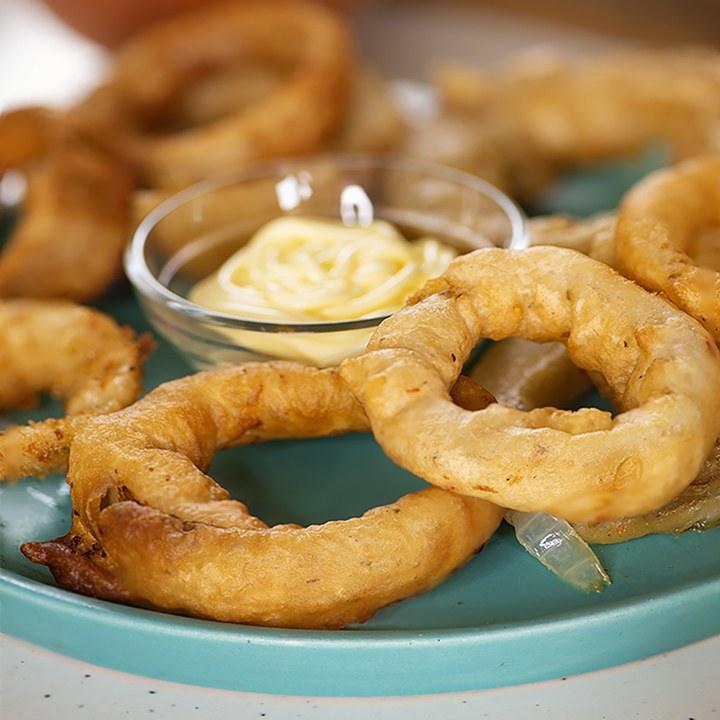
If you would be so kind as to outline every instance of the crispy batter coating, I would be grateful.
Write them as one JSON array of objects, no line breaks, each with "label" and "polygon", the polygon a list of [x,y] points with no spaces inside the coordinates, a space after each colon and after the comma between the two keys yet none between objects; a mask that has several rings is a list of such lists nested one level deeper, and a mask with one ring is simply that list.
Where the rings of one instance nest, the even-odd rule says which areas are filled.
[{"label": "crispy batter coating", "polygon": [[500,521],[502,510],[486,502],[431,488],[410,494],[395,503],[371,510],[361,517],[303,528],[294,525],[266,526],[204,473],[217,449],[280,437],[314,437],[367,429],[365,414],[334,369],[322,371],[288,363],[251,364],[198,374],[161,386],[127,410],[87,422],[72,444],[69,476],[75,517],[71,533],[55,542],[25,544],[22,551],[34,561],[48,564],[61,585],[92,595],[227,621],[289,627],[337,627],[368,619],[379,607],[433,587],[461,564],[491,536]]},{"label": "crispy batter coating", "polygon": [[671,168],[654,173],[633,187],[624,199],[620,208],[615,236],[615,251],[619,267],[624,274],[650,290],[661,292],[680,308],[701,322],[716,340],[720,343],[720,271],[710,267],[699,267],[687,253],[688,247],[695,236],[708,228],[720,228],[720,154],[687,161]]},{"label": "crispy batter coating", "polygon": [[39,392],[47,392],[64,402],[67,415],[64,419],[52,419],[9,428],[0,434],[0,480],[14,480],[31,475],[38,477],[66,469],[70,442],[81,423],[90,415],[113,412],[129,405],[140,395],[142,384],[142,363],[149,349],[149,341],[144,338],[136,340],[130,330],[118,327],[111,319],[96,311],[66,303],[20,300],[0,302],[0,408],[23,407],[34,404]]},{"label": "crispy batter coating", "polygon": [[60,121],[33,107],[0,116],[0,170],[13,168],[25,171],[28,185],[20,219],[0,253],[0,297],[34,297],[88,301],[100,296],[121,273],[122,250],[129,237],[132,180],[123,164],[84,139],[63,129]]},{"label": "crispy batter coating", "polygon": [[[159,23],[134,38],[118,51],[109,81],[69,114],[71,121],[93,132],[135,163],[144,182],[153,187],[181,187],[213,173],[237,169],[259,159],[313,152],[341,121],[348,99],[352,59],[348,34],[342,22],[330,9],[304,2],[262,3],[234,3],[227,0],[206,4]],[[264,64],[283,75],[284,81],[254,104],[204,124],[176,132],[162,132],[162,118],[188,85],[222,67],[245,63]]]},{"label": "crispy batter coating", "polygon": [[[376,439],[394,461],[434,484],[520,510],[549,512],[573,521],[595,521],[652,511],[676,495],[694,479],[720,432],[720,351],[702,326],[663,300],[651,295],[602,264],[573,251],[551,247],[537,247],[522,251],[484,249],[455,259],[443,276],[432,281],[402,310],[381,324],[374,334],[364,355],[343,362],[342,374],[366,409]],[[574,365],[604,377],[622,414],[616,417],[594,408],[571,412],[546,408],[525,412],[499,404],[471,414],[451,404],[447,392],[478,339],[518,337],[541,342],[564,341]]]}]

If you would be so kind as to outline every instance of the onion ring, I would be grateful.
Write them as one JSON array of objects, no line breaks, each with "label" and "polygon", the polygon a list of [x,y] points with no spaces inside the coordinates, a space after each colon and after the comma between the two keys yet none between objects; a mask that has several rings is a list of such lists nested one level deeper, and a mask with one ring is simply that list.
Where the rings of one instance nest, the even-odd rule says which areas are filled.
[{"label": "onion ring", "polygon": [[451,66],[439,69],[434,81],[449,109],[455,112],[475,114],[500,113],[505,125],[513,129],[516,139],[522,138],[553,161],[570,162],[589,161],[619,156],[637,150],[652,139],[670,142],[676,158],[687,157],[718,148],[717,130],[720,118],[720,57],[716,51],[680,50],[607,54],[582,63],[541,48],[532,50],[494,71],[486,72]]},{"label": "onion ring", "polygon": [[687,161],[671,168],[654,173],[633,187],[623,200],[619,213],[615,241],[615,250],[620,270],[647,289],[661,292],[680,308],[701,322],[716,340],[720,343],[720,271],[698,266],[685,251],[692,237],[708,227],[720,227],[720,155]]},{"label": "onion ring", "polygon": [[[400,114],[394,103],[386,83],[375,73],[366,69],[361,69],[352,75],[348,107],[337,129],[322,144],[322,151],[365,152],[383,152],[392,149],[400,140],[404,129]],[[172,129],[182,130],[217,120],[228,114],[243,111],[278,89],[282,79],[281,74],[266,66],[252,66],[245,64],[227,68],[188,86],[179,100],[179,107],[172,112]]]},{"label": "onion ring", "polygon": [[[90,131],[129,158],[138,169],[142,179],[154,187],[182,187],[215,172],[234,170],[258,159],[300,154],[315,150],[342,120],[348,98],[351,52],[345,25],[326,7],[300,2],[266,3],[235,3],[224,1],[203,6],[165,20],[131,40],[118,51],[109,81],[69,114],[71,121]],[[283,71],[286,77],[276,90],[252,105],[206,124],[179,132],[156,132],[165,112],[187,85],[220,67],[244,62],[263,63]]]},{"label": "onion ring", "polygon": [[[572,521],[596,521],[647,512],[670,500],[694,479],[720,432],[720,350],[697,322],[613,272],[609,267],[570,250],[537,246],[520,252],[487,248],[455,259],[442,277],[430,281],[408,306],[378,326],[364,355],[344,361],[341,373],[364,406],[378,442],[394,461],[437,486],[487,499],[512,509],[547,512]],[[564,341],[576,366],[603,375],[623,413],[616,418],[595,408],[571,412],[548,408],[525,412],[499,405],[471,414],[450,404],[447,392],[479,338],[501,339],[513,336],[539,341]]]},{"label": "onion ring", "polygon": [[72,444],[69,476],[75,517],[72,532],[55,542],[24,544],[23,551],[31,560],[48,564],[61,585],[92,595],[227,621],[290,627],[338,627],[369,618],[379,607],[435,586],[486,542],[501,520],[502,510],[486,502],[431,488],[407,495],[395,503],[372,510],[359,518],[304,528],[289,524],[268,528],[203,472],[218,448],[282,437],[314,437],[367,429],[366,416],[334,369],[323,371],[287,363],[250,364],[202,373],[162,385],[129,409],[87,423]]},{"label": "onion ring", "polygon": [[400,143],[405,128],[400,115],[387,86],[380,77],[366,69],[357,73],[353,80],[348,109],[342,122],[334,134],[322,145],[325,150],[357,153],[362,152],[378,153],[390,151]]},{"label": "onion ring", "polygon": [[[496,69],[483,71],[454,66],[439,69],[434,78],[444,108],[439,127],[449,119],[459,127],[458,145],[447,159],[454,162],[459,158],[466,169],[491,180],[516,197],[530,198],[539,194],[557,175],[569,167],[616,158],[625,158],[654,142],[669,147],[674,160],[720,150],[720,56],[716,51],[680,50],[649,52],[612,53],[582,62],[541,49],[535,49]],[[483,153],[477,158],[476,145],[482,141]],[[429,147],[420,154],[437,153],[437,148]]]},{"label": "onion ring", "polygon": [[132,180],[122,163],[78,136],[61,128],[61,122],[33,108],[0,115],[0,169],[16,168],[26,172],[28,185],[20,219],[0,253],[0,297],[32,297],[88,301],[100,296],[121,273],[122,252],[129,233]]},{"label": "onion ring", "polygon": [[0,302],[0,368],[0,408],[25,407],[34,403],[38,392],[47,391],[64,402],[67,417],[32,423],[27,426],[11,427],[0,434],[0,480],[14,480],[30,475],[38,477],[66,469],[69,445],[75,433],[87,416],[116,411],[131,404],[140,395],[142,382],[142,363],[151,346],[147,338],[136,340],[130,330],[118,327],[111,319],[94,310],[69,304],[19,300]]}]

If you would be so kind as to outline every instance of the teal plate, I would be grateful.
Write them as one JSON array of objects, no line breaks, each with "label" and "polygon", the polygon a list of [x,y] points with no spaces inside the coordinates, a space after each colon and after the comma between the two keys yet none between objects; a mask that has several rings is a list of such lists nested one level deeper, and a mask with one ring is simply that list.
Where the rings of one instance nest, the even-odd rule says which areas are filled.
[{"label": "teal plate", "polygon": [[[640,659],[720,633],[720,529],[678,537],[654,536],[614,546],[599,546],[596,551],[615,582],[601,594],[582,594],[563,584],[520,549],[508,527],[503,527],[477,556],[434,591],[383,609],[366,624],[341,631],[287,631],[203,621],[94,600],[58,589],[46,568],[29,563],[18,551],[22,541],[48,539],[67,531],[71,504],[62,476],[41,481],[30,480],[0,488],[0,620],[2,631],[66,655],[108,667],[162,679],[218,688],[297,695],[406,695],[488,688],[556,678]],[[328,439],[270,443],[220,453],[210,472],[268,523],[311,523],[350,517],[421,486],[423,482],[391,463],[368,434]],[[190,368],[163,342],[147,364],[147,387],[187,373]],[[126,288],[120,288],[101,308],[140,330],[148,328]],[[28,418],[18,412],[9,418],[17,422]],[[589,183],[597,202],[597,184]],[[619,191],[609,187],[605,198]]]}]

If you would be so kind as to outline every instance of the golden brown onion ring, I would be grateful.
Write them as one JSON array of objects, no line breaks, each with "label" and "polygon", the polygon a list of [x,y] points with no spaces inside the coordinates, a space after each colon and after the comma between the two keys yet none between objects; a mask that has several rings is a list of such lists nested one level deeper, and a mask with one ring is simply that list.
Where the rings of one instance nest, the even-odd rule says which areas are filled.
[{"label": "golden brown onion ring", "polygon": [[0,408],[24,407],[34,404],[39,392],[47,392],[64,402],[67,416],[63,419],[52,419],[9,428],[0,434],[0,480],[14,480],[31,475],[38,477],[66,469],[70,442],[82,421],[89,416],[116,411],[134,402],[142,390],[142,363],[151,346],[146,338],[136,340],[129,329],[119,327],[109,318],[96,311],[67,303],[18,300],[0,302]]},{"label": "golden brown onion ring", "polygon": [[[567,249],[539,247],[520,251],[486,249],[456,258],[442,277],[432,280],[405,308],[379,325],[364,355],[344,361],[341,371],[367,412],[376,439],[393,460],[428,481],[446,489],[481,497],[513,509],[548,512],[572,521],[597,521],[651,511],[676,495],[694,479],[720,432],[720,351],[700,325],[663,300],[648,293],[600,263]],[[547,408],[524,412],[498,404],[471,414],[452,405],[447,394],[469,353],[480,338],[501,339],[514,336],[542,342],[566,341],[571,359],[580,368],[603,375],[623,413],[616,417],[594,408],[571,412]]]},{"label": "golden brown onion ring", "polygon": [[32,108],[0,116],[0,169],[17,168],[26,173],[28,184],[20,218],[0,253],[0,297],[58,298],[86,302],[101,295],[121,273],[121,255],[129,233],[132,180],[122,163],[84,140],[59,128],[58,121]]},{"label": "golden brown onion ring", "polygon": [[654,173],[633,187],[624,199],[620,208],[615,236],[615,251],[619,267],[624,274],[650,290],[661,292],[680,308],[701,322],[716,340],[720,343],[720,271],[696,265],[686,251],[691,239],[703,230],[720,227],[720,155],[686,161],[674,167]]},{"label": "golden brown onion ring", "polygon": [[[433,78],[441,96],[444,115],[440,122],[453,121],[460,130],[454,156],[463,159],[464,168],[481,174],[518,197],[532,197],[543,191],[551,180],[568,167],[628,156],[656,141],[669,146],[675,160],[720,149],[720,55],[716,51],[676,50],[672,51],[616,53],[580,61],[544,51],[532,51],[499,68],[483,71],[451,66],[440,69]],[[483,143],[485,153],[476,158],[476,143]]]},{"label": "golden brown onion ring", "polygon": [[435,80],[450,110],[475,114],[499,114],[518,140],[522,139],[554,161],[575,163],[620,156],[640,149],[651,140],[663,140],[671,145],[676,159],[718,148],[717,130],[720,124],[720,55],[714,50],[673,50],[667,51],[641,51],[607,54],[582,62],[545,51],[531,51],[495,71],[476,71],[450,66],[436,73]]},{"label": "golden brown onion ring", "polygon": [[[226,115],[243,111],[278,89],[282,81],[282,74],[264,65],[256,66],[246,63],[219,70],[188,86],[178,100],[177,107],[172,109],[170,122],[172,129],[180,130],[217,120]],[[322,143],[322,150],[335,150],[351,152],[381,152],[390,150],[398,144],[404,129],[400,114],[394,103],[386,83],[375,73],[366,69],[361,69],[351,75],[349,104],[336,131]]]},{"label": "golden brown onion ring", "polygon": [[[304,2],[283,2],[270,5],[261,2],[237,3],[225,1],[201,6],[163,21],[136,37],[119,50],[109,81],[70,113],[70,119],[128,156],[139,170],[143,180],[152,186],[173,187],[183,186],[217,172],[237,169],[259,159],[299,154],[315,150],[340,123],[346,107],[351,67],[351,52],[347,31],[340,19],[328,8]],[[265,65],[282,73],[285,80],[272,92],[254,104],[206,124],[178,132],[162,132],[163,118],[187,86],[220,68],[243,63]]]},{"label": "golden brown onion ring", "polygon": [[461,564],[488,539],[500,522],[502,510],[488,503],[433,488],[415,492],[357,518],[304,528],[294,525],[266,526],[204,473],[217,449],[281,437],[318,437],[368,428],[365,413],[334,370],[320,370],[284,363],[251,364],[203,373],[162,385],[131,408],[87,423],[73,441],[69,474],[75,519],[70,534],[55,542],[23,545],[23,552],[34,561],[48,564],[61,584],[86,594],[227,621],[286,627],[336,627],[368,619],[379,607],[433,587]]}]

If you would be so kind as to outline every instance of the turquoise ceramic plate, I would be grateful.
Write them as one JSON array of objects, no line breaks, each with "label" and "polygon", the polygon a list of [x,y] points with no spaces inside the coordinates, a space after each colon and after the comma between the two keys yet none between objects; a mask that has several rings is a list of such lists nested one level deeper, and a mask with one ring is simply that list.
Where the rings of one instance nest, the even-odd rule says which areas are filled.
[{"label": "turquoise ceramic plate", "polygon": [[[477,557],[434,591],[384,609],[365,625],[338,632],[282,631],[195,620],[92,600],[58,589],[46,569],[27,562],[17,549],[23,540],[52,538],[66,531],[69,521],[69,497],[62,477],[28,482],[0,488],[0,528],[2,629],[8,633],[64,654],[106,666],[153,677],[221,688],[288,694],[329,695],[415,694],[486,688],[565,676],[638,659],[720,633],[720,529],[678,537],[652,537],[597,550],[615,583],[600,595],[584,595],[562,584],[519,547],[507,527],[500,531]],[[418,487],[423,483],[387,460],[369,435],[322,440],[275,443],[229,451],[219,455],[211,472],[266,521],[308,523],[349,517]],[[186,364],[163,344],[147,364],[147,387],[188,372]],[[126,288],[102,306],[114,316],[142,330],[147,327]],[[618,184],[598,183],[596,176],[572,184],[586,182],[597,208],[618,194]]]}]

